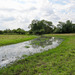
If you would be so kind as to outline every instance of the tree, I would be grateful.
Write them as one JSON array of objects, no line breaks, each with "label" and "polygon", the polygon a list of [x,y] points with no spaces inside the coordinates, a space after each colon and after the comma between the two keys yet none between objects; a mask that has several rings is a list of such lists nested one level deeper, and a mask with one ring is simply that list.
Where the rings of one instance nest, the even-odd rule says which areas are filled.
[{"label": "tree", "polygon": [[17,30],[15,29],[13,29],[12,32],[13,34],[17,34]]},{"label": "tree", "polygon": [[68,20],[67,20],[65,25],[66,31],[67,33],[71,33],[73,31],[72,26],[72,21]]},{"label": "tree", "polygon": [[37,34],[41,34],[39,35],[46,33],[51,33],[53,29],[52,26],[53,28],[52,22],[44,20],[38,21],[40,20],[33,20],[30,25],[29,27],[31,28],[30,33]]},{"label": "tree", "polygon": [[16,29],[12,29],[14,30],[7,29],[3,31],[0,31],[0,33],[5,34],[25,34],[25,30],[24,30],[20,28]]},{"label": "tree", "polygon": [[9,29],[7,29],[2,32],[5,34],[11,34],[13,32]]},{"label": "tree", "polygon": [[56,33],[72,33],[73,31],[73,26],[72,21],[68,20],[67,19],[66,23],[62,22],[58,22],[60,23],[57,25]]},{"label": "tree", "polygon": [[72,32],[75,33],[75,24],[72,24],[72,30],[73,28]]},{"label": "tree", "polygon": [[25,34],[25,31],[23,29],[19,28],[16,30],[16,33],[21,34]]},{"label": "tree", "polygon": [[0,30],[0,34],[3,34],[3,32],[4,31]]}]

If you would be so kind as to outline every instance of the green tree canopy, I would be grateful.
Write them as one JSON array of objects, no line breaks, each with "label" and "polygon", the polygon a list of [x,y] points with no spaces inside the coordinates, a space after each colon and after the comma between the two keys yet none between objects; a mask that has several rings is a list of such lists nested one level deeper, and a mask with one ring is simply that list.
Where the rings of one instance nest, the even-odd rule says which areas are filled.
[{"label": "green tree canopy", "polygon": [[69,20],[65,21],[67,22],[59,22],[59,24],[57,26],[56,32],[59,33],[70,33],[75,32],[74,29],[75,29],[75,25],[71,23],[73,22]]},{"label": "green tree canopy", "polygon": [[37,34],[38,34],[51,33],[53,30],[53,26],[52,22],[44,20],[38,21],[40,20],[33,20],[30,25],[29,27],[31,28],[30,33]]}]

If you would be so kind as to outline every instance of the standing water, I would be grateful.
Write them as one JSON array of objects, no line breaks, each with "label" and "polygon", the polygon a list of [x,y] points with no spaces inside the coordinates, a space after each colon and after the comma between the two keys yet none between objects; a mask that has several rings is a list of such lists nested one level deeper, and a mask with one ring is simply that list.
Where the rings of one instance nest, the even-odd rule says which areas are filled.
[{"label": "standing water", "polygon": [[9,45],[0,47],[0,67],[6,66],[8,64],[15,61],[16,60],[20,58],[24,55],[30,55],[35,53],[39,53],[47,50],[50,49],[57,47],[62,41],[62,39],[53,37],[42,37],[40,38],[39,38],[32,40],[20,43],[16,44]]}]

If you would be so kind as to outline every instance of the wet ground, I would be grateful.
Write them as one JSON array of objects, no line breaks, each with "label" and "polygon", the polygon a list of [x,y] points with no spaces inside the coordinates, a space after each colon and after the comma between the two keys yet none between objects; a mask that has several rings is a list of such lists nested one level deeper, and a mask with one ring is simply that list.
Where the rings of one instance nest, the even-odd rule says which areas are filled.
[{"label": "wet ground", "polygon": [[39,53],[47,50],[50,49],[57,47],[63,40],[63,39],[52,37],[39,37],[41,38],[37,38],[33,40],[27,41],[21,43],[9,45],[0,47],[0,67],[6,66],[8,64],[15,61],[16,60],[20,58],[24,55],[31,55],[35,53]]}]

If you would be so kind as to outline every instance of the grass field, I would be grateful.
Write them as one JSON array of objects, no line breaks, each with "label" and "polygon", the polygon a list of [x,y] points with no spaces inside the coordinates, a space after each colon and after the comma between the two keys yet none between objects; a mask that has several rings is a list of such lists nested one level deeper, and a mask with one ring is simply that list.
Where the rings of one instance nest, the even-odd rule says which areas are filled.
[{"label": "grass field", "polygon": [[75,34],[55,34],[57,35],[53,34],[50,34],[45,36],[49,36],[60,37],[64,39],[64,40],[59,46],[53,49],[46,51],[45,51],[42,53],[38,53],[31,56],[28,56],[27,58],[20,60],[16,62],[10,66],[9,67],[0,69],[0,75],[75,75]]},{"label": "grass field", "polygon": [[25,41],[33,39],[37,37],[38,36],[30,35],[0,35],[0,46],[11,44],[13,44]]}]

